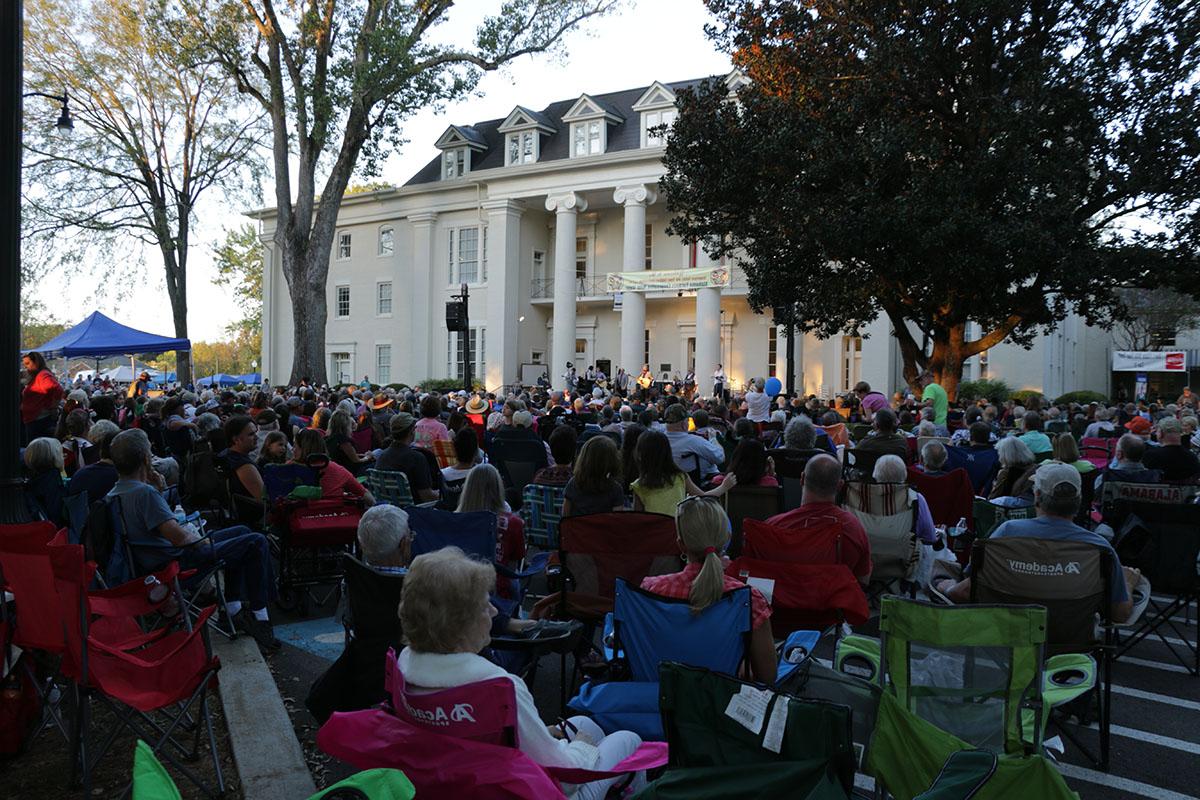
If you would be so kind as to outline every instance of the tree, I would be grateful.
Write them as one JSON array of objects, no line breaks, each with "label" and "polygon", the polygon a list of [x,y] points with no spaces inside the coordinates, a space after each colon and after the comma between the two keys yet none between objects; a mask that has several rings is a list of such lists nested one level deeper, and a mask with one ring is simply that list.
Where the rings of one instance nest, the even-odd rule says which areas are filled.
[{"label": "tree", "polygon": [[1200,311],[1194,298],[1186,296],[1167,288],[1150,289],[1127,289],[1119,292],[1127,313],[1116,325],[1117,343],[1122,349],[1136,351],[1157,350],[1167,346],[1174,346],[1176,336],[1179,331],[1196,327],[1200,322]]},{"label": "tree", "polygon": [[260,336],[262,327],[262,304],[263,256],[254,224],[247,223],[239,228],[227,231],[224,241],[213,250],[218,274],[214,281],[217,285],[234,287],[235,301],[243,314],[242,318],[229,325],[227,331],[232,334],[242,332]]},{"label": "tree", "polygon": [[[856,332],[883,313],[890,321],[911,384],[926,367],[953,397],[966,359],[1007,340],[1026,346],[1074,310],[1090,324],[1108,325],[1125,314],[1117,286],[1185,285],[1195,292],[1196,249],[1187,247],[1188,231],[1196,232],[1200,179],[1200,138],[1196,129],[1200,15],[1178,3],[1120,0],[957,0],[705,0],[717,19],[707,32],[753,80],[731,103],[725,85],[713,82],[685,95],[665,155],[664,195],[673,213],[670,231],[737,259],[746,268],[755,309],[798,302],[802,329],[824,337]],[[979,336],[967,338],[968,322],[978,324]]]},{"label": "tree", "polygon": [[[261,114],[244,103],[232,79],[215,65],[189,64],[168,27],[176,8],[167,0],[105,0],[101,2],[31,1],[26,34],[26,76],[30,86],[53,94],[66,90],[76,126],[70,139],[50,133],[32,114],[26,133],[26,235],[33,238],[55,236],[64,231],[86,234],[94,260],[109,256],[114,280],[129,280],[130,251],[144,244],[159,250],[176,336],[186,338],[188,257],[196,206],[202,196],[214,187],[234,195],[245,189],[244,178],[258,179],[250,158],[261,136]],[[177,354],[177,371],[183,383],[191,380],[187,352]]]},{"label": "tree", "polygon": [[446,20],[454,0],[403,2],[396,0],[294,0],[283,5],[275,0],[184,0],[191,24],[180,36],[233,76],[240,90],[257,101],[268,114],[272,130],[276,225],[274,239],[294,310],[294,350],[291,383],[306,375],[318,383],[326,381],[324,342],[327,314],[326,289],[330,255],[341,200],[357,167],[366,175],[375,174],[385,153],[401,143],[401,123],[415,111],[470,94],[485,71],[495,70],[522,56],[561,48],[563,37],[582,22],[613,9],[621,0],[505,0],[499,14],[482,20],[473,47],[438,42],[434,28]]}]

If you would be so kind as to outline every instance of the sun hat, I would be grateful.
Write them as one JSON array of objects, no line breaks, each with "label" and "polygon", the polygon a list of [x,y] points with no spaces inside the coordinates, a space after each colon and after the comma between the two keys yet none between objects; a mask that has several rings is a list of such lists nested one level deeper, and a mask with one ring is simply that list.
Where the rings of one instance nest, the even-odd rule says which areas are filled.
[{"label": "sun hat", "polygon": [[469,399],[465,407],[465,411],[469,414],[484,414],[488,412],[489,408],[488,404],[482,397],[475,395]]},{"label": "sun hat", "polygon": [[1081,479],[1079,471],[1073,466],[1054,461],[1047,461],[1040,465],[1034,474],[1034,488],[1038,493],[1049,496],[1062,493],[1056,491],[1062,484],[1069,484],[1074,490],[1075,495],[1081,492]]},{"label": "sun hat", "polygon": [[1150,421],[1141,416],[1137,416],[1127,422],[1124,426],[1128,431],[1134,434],[1142,436],[1149,434],[1152,428]]},{"label": "sun hat", "polygon": [[387,408],[394,403],[394,399],[381,392],[375,395],[373,400],[371,400],[368,404],[371,409],[377,411]]}]

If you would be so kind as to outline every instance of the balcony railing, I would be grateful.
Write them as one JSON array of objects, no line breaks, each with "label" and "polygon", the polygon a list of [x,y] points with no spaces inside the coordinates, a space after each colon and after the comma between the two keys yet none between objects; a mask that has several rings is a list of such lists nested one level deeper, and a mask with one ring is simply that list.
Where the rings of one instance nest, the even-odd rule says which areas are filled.
[{"label": "balcony railing", "polygon": [[[583,278],[575,278],[575,298],[594,297],[602,297],[610,294],[607,287],[607,276],[592,276]],[[534,278],[531,283],[531,299],[535,300],[544,299],[553,299],[555,280],[551,278]],[[726,292],[748,292],[748,284],[745,275],[739,271],[732,274],[730,285],[724,288]],[[685,294],[694,295],[694,291],[684,291]]]}]

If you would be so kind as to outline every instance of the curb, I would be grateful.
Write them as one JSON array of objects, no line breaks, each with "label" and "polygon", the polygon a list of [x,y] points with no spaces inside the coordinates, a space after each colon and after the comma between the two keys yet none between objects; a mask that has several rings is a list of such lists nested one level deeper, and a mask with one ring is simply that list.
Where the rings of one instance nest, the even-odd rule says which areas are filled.
[{"label": "curb", "polygon": [[229,733],[232,753],[246,800],[295,800],[313,795],[317,790],[274,680],[254,640],[246,635],[231,641],[220,635],[213,637],[213,650],[220,659],[219,692]]}]

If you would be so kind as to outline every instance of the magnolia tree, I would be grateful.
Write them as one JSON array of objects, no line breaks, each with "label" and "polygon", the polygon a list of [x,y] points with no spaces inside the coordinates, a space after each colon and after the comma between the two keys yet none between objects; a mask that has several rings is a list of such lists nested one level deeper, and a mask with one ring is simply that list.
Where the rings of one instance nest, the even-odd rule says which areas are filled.
[{"label": "magnolia tree", "polygon": [[565,35],[589,19],[612,10],[621,0],[504,0],[497,14],[481,19],[471,43],[447,43],[435,36],[437,26],[449,18],[453,0],[287,0],[182,0],[190,22],[179,34],[198,58],[218,63],[267,113],[272,131],[276,246],[292,302],[294,325],[294,356],[290,381],[306,377],[319,383],[326,380],[324,348],[327,313],[326,289],[330,254],[342,198],[356,169],[367,175],[375,174],[383,156],[402,141],[402,123],[414,112],[471,94],[482,75],[522,56],[560,49]]},{"label": "magnolia tree", "polygon": [[1108,325],[1129,315],[1117,287],[1173,285],[1194,293],[1200,169],[1197,101],[1200,15],[1176,3],[1087,0],[944,2],[940,0],[705,0],[716,19],[707,32],[754,81],[735,96],[719,81],[685,94],[665,155],[664,194],[672,212],[671,231],[743,262],[755,309],[796,306],[798,327],[824,337],[856,332],[882,314],[890,321],[910,384],[927,368],[953,397],[966,359],[1007,340],[1026,346],[1074,310],[1092,324]]}]

